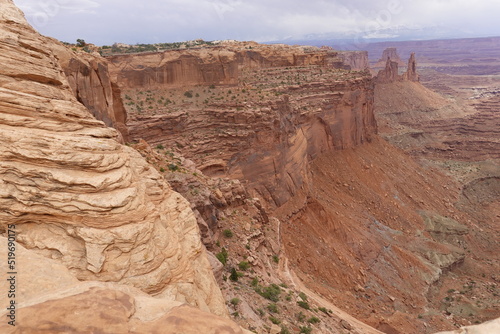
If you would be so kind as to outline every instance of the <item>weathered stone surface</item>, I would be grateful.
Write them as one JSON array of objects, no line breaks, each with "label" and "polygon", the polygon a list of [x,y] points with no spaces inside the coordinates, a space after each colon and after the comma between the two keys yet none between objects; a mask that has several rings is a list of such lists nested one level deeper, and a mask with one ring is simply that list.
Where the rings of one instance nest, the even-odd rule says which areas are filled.
[{"label": "weathered stone surface", "polygon": [[79,280],[95,280],[124,283],[171,300],[178,300],[221,315],[227,312],[202,245],[195,217],[187,201],[171,189],[155,169],[150,167],[137,151],[117,143],[118,133],[93,117],[75,98],[59,60],[51,47],[58,48],[56,41],[41,36],[29,26],[11,0],[1,0],[0,24],[0,107],[0,230],[5,231],[7,224],[15,224],[19,243],[41,254],[56,259],[66,266]]},{"label": "weathered stone surface", "polygon": [[121,92],[117,85],[111,81],[107,61],[96,53],[90,54],[85,52],[77,53],[55,42],[53,49],[66,76],[69,84],[75,96],[92,114],[96,118],[103,121],[108,126],[113,127],[121,133],[125,141],[128,139],[128,131],[126,127],[126,123],[127,115],[121,99]]},{"label": "weathered stone surface", "polygon": [[500,318],[496,318],[498,319],[493,320],[477,325],[469,326],[465,326],[453,331],[448,331],[436,333],[437,334],[491,334],[500,332]]},{"label": "weathered stone surface", "polygon": [[[83,282],[76,279],[67,268],[58,261],[37,254],[32,250],[28,250],[18,243],[16,249],[16,311],[15,328],[3,321],[0,324],[0,333],[87,333],[91,332],[110,333],[215,333],[224,329],[228,333],[247,333],[231,321],[186,305],[180,302],[164,298],[155,298],[131,286],[113,283],[91,281]],[[0,236],[0,256],[7,259],[7,239]],[[0,280],[1,291],[8,291],[8,281]],[[0,299],[3,305],[7,305],[6,294],[1,294]],[[0,314],[1,318],[6,320],[6,309],[1,309]]]}]

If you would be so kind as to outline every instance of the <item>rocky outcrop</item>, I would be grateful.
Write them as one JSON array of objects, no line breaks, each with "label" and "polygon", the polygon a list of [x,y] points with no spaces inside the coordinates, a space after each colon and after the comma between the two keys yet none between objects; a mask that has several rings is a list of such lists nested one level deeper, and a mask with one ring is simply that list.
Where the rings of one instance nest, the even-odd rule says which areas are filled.
[{"label": "rocky outcrop", "polygon": [[237,85],[243,70],[256,70],[266,68],[294,66],[326,66],[334,68],[352,68],[358,70],[367,68],[367,54],[363,52],[338,52],[312,47],[302,47],[283,45],[263,45],[252,42],[235,42],[226,45],[196,49],[177,50],[153,53],[146,53],[131,55],[117,55],[106,58],[114,65],[113,74],[122,89],[149,89],[172,88],[183,86],[207,85]]},{"label": "rocky outcrop", "polygon": [[416,64],[415,53],[411,53],[411,55],[408,61],[407,70],[404,74],[403,72],[402,79],[405,81],[419,82],[419,76],[416,71]]},{"label": "rocky outcrop", "polygon": [[416,71],[416,64],[415,55],[416,54],[412,53],[408,61],[407,71],[400,75],[398,74],[399,69],[399,65],[397,61],[393,61],[391,58],[387,58],[385,65],[385,68],[379,71],[376,77],[376,82],[381,84],[390,83],[398,81],[404,81],[419,82],[419,77]]},{"label": "rocky outcrop", "polygon": [[379,71],[376,78],[377,83],[389,83],[394,82],[399,80],[398,67],[398,63],[393,61],[389,58],[387,58],[386,64],[384,69]]},{"label": "rocky outcrop", "polygon": [[[27,24],[22,14],[10,0],[1,0],[0,27],[0,87],[0,231],[5,234],[8,224],[15,224],[18,244],[61,263],[80,281],[102,281],[126,284],[163,299],[183,302],[220,315],[227,315],[227,310],[214,278],[201,241],[194,214],[186,200],[171,189],[158,172],[154,169],[133,149],[118,143],[119,133],[93,117],[85,107],[76,100],[66,75],[53,48],[58,48],[56,41],[41,36]],[[87,82],[75,78],[76,87]],[[124,298],[119,303],[129,304]]]},{"label": "rocky outcrop", "polygon": [[[200,310],[180,302],[162,298],[155,298],[133,287],[125,285],[92,281],[84,282],[77,280],[67,268],[57,260],[46,258],[17,244],[16,252],[17,263],[19,270],[16,277],[17,281],[15,320],[13,326],[4,321],[0,323],[0,333],[39,333],[43,331],[53,333],[87,333],[91,332],[108,333],[181,333],[195,334],[200,333],[216,333],[223,331],[230,333],[248,333],[229,320]],[[0,256],[7,258],[7,239],[0,236]],[[4,291],[8,291],[7,280],[1,280],[0,287]],[[12,319],[6,317],[6,312],[3,308],[0,313],[3,319]]]},{"label": "rocky outcrop", "polygon": [[83,104],[91,113],[96,118],[102,121],[108,126],[113,127],[119,131],[123,137],[124,141],[128,141],[128,131],[126,125],[127,115],[121,97],[121,93],[116,83],[111,81],[108,66],[108,62],[96,53],[90,54],[83,52],[77,53],[59,44],[54,43],[54,51],[65,74],[69,84],[77,100]]},{"label": "rocky outcrop", "polygon": [[350,67],[351,70],[355,70],[360,71],[369,69],[368,51],[339,51],[339,56],[342,60],[345,65]]}]

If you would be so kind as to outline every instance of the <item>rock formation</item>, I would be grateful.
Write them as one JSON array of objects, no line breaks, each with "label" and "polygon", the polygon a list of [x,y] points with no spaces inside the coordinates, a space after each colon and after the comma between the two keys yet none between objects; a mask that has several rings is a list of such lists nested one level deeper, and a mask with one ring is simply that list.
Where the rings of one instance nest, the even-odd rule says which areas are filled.
[{"label": "rock formation", "polygon": [[339,51],[339,56],[342,60],[345,65],[350,67],[351,70],[365,70],[369,69],[368,53],[365,51]]},{"label": "rock formation", "polygon": [[[285,202],[299,189],[307,183],[307,163],[321,152],[337,148],[348,148],[368,141],[377,132],[372,111],[373,97],[372,81],[369,74],[330,69],[321,66],[314,67],[317,74],[322,76],[322,82],[312,78],[304,83],[288,85],[280,84],[287,78],[303,77],[300,67],[279,67],[270,71],[258,69],[254,70],[242,69],[245,74],[240,77],[241,87],[222,88],[226,94],[237,93],[241,95],[258,94],[259,87],[266,87],[268,98],[260,98],[251,102],[238,101],[221,103],[209,96],[214,101],[202,107],[187,106],[156,115],[139,112],[130,113],[129,129],[132,139],[142,138],[152,144],[162,144],[168,147],[182,147],[183,154],[194,160],[205,174],[213,176],[223,175],[249,181],[257,196],[278,207]],[[131,90],[129,95],[141,96]],[[124,87],[131,81],[125,80]],[[202,88],[198,88],[203,95]],[[278,88],[274,85],[283,85]]]},{"label": "rock formation", "polygon": [[415,53],[412,53],[408,61],[407,71],[400,75],[398,74],[399,69],[399,65],[397,61],[393,61],[391,58],[387,58],[385,64],[385,68],[379,71],[376,77],[376,82],[381,84],[386,83],[390,83],[398,81],[404,81],[419,82],[419,77],[416,71],[416,66]]},{"label": "rock formation", "polygon": [[408,81],[417,82],[419,81],[419,77],[416,71],[416,64],[415,53],[411,53],[411,55],[408,61],[407,70],[402,76],[403,80]]},{"label": "rock formation", "polygon": [[54,44],[54,51],[65,74],[69,84],[77,100],[83,104],[91,113],[97,119],[102,121],[108,126],[113,127],[121,133],[125,141],[128,139],[128,131],[126,127],[126,112],[122,102],[120,90],[116,84],[110,80],[110,74],[108,70],[108,62],[96,53],[90,54],[83,52],[79,53],[73,52],[69,49],[59,44]]},{"label": "rock formation", "polygon": [[[86,107],[78,102],[73,94],[72,87],[80,98],[95,106],[109,103],[113,98],[112,85],[96,86],[96,79],[106,77],[106,70],[97,63],[82,63],[69,60],[69,71],[64,71],[57,52],[51,51],[62,46],[55,40],[41,36],[27,24],[22,14],[10,0],[1,0],[0,30],[0,124],[0,230],[5,234],[8,224],[15,224],[19,244],[34,252],[55,260],[81,281],[102,281],[126,284],[163,300],[185,302],[202,310],[225,316],[227,311],[204,250],[194,214],[188,202],[171,188],[155,170],[133,149],[118,143],[119,134],[91,115]],[[123,309],[123,316],[129,317],[132,311],[128,296],[114,292],[101,291],[92,293],[110,297],[97,300],[89,295],[63,301],[57,306],[59,310],[81,298],[96,304],[97,309],[113,305]],[[36,305],[37,296],[26,296]],[[27,321],[27,330],[37,321]],[[90,92],[78,91],[90,88]],[[102,88],[106,93],[97,92]],[[86,76],[87,69],[92,71]]]},{"label": "rock formation", "polygon": [[376,78],[377,83],[389,83],[397,81],[400,78],[398,72],[398,63],[394,61],[393,61],[389,58],[387,58],[386,64],[384,69],[379,71]]},{"label": "rock formation", "polygon": [[[155,298],[133,287],[114,283],[90,281],[81,282],[59,261],[42,256],[17,244],[16,257],[19,270],[17,275],[16,312],[15,327],[10,325],[5,321],[0,322],[0,333],[39,333],[43,331],[50,333],[85,333],[94,332],[114,334],[119,333],[184,333],[189,334],[225,332],[239,334],[248,333],[229,320],[167,298]],[[6,238],[0,236],[0,257],[7,258]],[[6,280],[1,280],[0,287],[3,291],[7,291]],[[2,319],[6,319],[4,309],[0,313]],[[0,300],[4,301],[4,295]]]},{"label": "rock formation", "polygon": [[283,45],[261,45],[254,42],[236,42],[225,45],[207,48],[179,50],[131,55],[117,55],[106,58],[116,67],[112,70],[121,89],[144,87],[148,89],[171,88],[182,86],[207,85],[232,85],[237,84],[242,70],[255,70],[265,68],[296,66],[308,66],[313,65],[333,67],[352,67],[357,70],[367,68],[367,54],[363,52],[339,52],[310,47],[303,47]]},{"label": "rock formation", "polygon": [[388,59],[390,59],[395,62],[397,62],[399,66],[403,66],[404,64],[399,55],[396,48],[394,47],[388,47],[383,51],[382,56],[378,61],[378,63],[382,64],[382,67],[384,63],[385,64]]}]

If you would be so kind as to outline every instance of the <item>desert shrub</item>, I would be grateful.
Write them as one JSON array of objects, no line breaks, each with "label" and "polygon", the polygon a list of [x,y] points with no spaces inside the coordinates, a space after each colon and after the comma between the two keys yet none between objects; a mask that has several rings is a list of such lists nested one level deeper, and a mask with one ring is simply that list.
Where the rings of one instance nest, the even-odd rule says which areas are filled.
[{"label": "desert shrub", "polygon": [[175,164],[173,163],[171,163],[167,166],[169,170],[175,172],[173,171],[178,171],[179,169],[179,167]]},{"label": "desert shrub", "polygon": [[286,326],[282,325],[281,328],[280,334],[290,334],[290,332]]},{"label": "desert shrub", "polygon": [[309,306],[308,302],[304,301],[298,301],[297,304],[301,307],[307,310],[310,310],[310,306]]},{"label": "desert shrub", "polygon": [[307,321],[312,324],[317,323],[321,322],[320,321],[320,319],[314,316],[310,318]]},{"label": "desert shrub", "polygon": [[189,98],[192,98],[193,96],[193,95],[191,91],[187,91],[184,93],[184,97],[185,96]]},{"label": "desert shrub", "polygon": [[275,284],[272,284],[267,287],[257,287],[255,291],[260,295],[265,298],[274,302],[280,301],[279,300],[279,296],[281,292],[281,290],[279,286]]},{"label": "desert shrub", "polygon": [[230,280],[235,282],[238,281],[239,277],[239,276],[235,268],[231,268],[231,273],[229,277]]},{"label": "desert shrub", "polygon": [[222,248],[221,252],[217,253],[216,256],[219,261],[224,265],[226,265],[228,258],[228,254],[226,249],[224,248]]},{"label": "desert shrub", "polygon": [[245,271],[248,269],[249,269],[250,265],[249,262],[245,261],[243,261],[239,263],[238,266],[240,270]]},{"label": "desert shrub", "polygon": [[240,299],[235,297],[236,298],[232,298],[230,301],[230,302],[233,306],[237,306],[240,302]]},{"label": "desert shrub", "polygon": [[267,306],[267,309],[272,313],[279,313],[279,312],[278,308],[276,304],[272,303]]},{"label": "desert shrub", "polygon": [[226,229],[222,231],[224,232],[223,233],[224,237],[229,238],[233,237],[233,232],[231,230],[227,229]]},{"label": "desert shrub", "polygon": [[300,333],[309,334],[312,332],[312,328],[308,326],[301,326],[300,329]]},{"label": "desert shrub", "polygon": [[282,322],[278,319],[272,316],[270,316],[269,319],[272,323],[277,325],[281,323]]}]

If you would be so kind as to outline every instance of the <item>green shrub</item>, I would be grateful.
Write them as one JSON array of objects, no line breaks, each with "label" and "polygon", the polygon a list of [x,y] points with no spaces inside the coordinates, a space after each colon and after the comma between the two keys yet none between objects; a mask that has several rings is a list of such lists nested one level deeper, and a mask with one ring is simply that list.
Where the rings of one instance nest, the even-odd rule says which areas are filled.
[{"label": "green shrub", "polygon": [[307,301],[307,295],[306,297],[305,293],[301,292],[300,291],[299,296],[303,301]]},{"label": "green shrub", "polygon": [[162,166],[160,169],[160,173],[161,171],[162,173],[166,171],[165,170]]},{"label": "green shrub", "polygon": [[279,263],[279,257],[276,255],[274,255],[272,256],[273,262],[278,263]]},{"label": "green shrub", "polygon": [[235,282],[238,281],[239,277],[239,276],[235,268],[231,268],[231,273],[229,277],[230,280]]},{"label": "green shrub", "polygon": [[185,96],[189,98],[192,98],[193,96],[193,95],[191,91],[187,91],[184,93],[184,97]]},{"label": "green shrub", "polygon": [[257,277],[254,277],[251,282],[251,284],[253,287],[257,287],[258,283],[259,282]]},{"label": "green shrub", "polygon": [[267,306],[267,309],[272,313],[279,313],[278,306],[276,304],[272,303]]},{"label": "green shrub", "polygon": [[298,301],[297,304],[301,307],[307,310],[310,310],[310,307],[308,303],[304,301]]},{"label": "green shrub", "polygon": [[319,307],[318,309],[324,313],[327,314],[331,313],[332,311],[327,309],[324,307]]},{"label": "green shrub", "polygon": [[240,302],[240,299],[235,297],[236,298],[232,298],[230,301],[230,302],[233,306],[237,306]]},{"label": "green shrub", "polygon": [[233,237],[233,232],[231,230],[227,229],[226,229],[222,231],[224,232],[223,233],[224,237],[229,238]]},{"label": "green shrub", "polygon": [[290,334],[290,332],[286,326],[282,325],[281,328],[280,334]]},{"label": "green shrub", "polygon": [[176,164],[172,163],[167,166],[169,170],[175,172],[173,171],[178,171],[179,169],[179,168]]},{"label": "green shrub", "polygon": [[269,319],[272,323],[277,325],[281,323],[282,322],[278,319],[272,316],[270,316]]},{"label": "green shrub", "polygon": [[221,252],[217,253],[216,256],[219,261],[224,265],[226,265],[228,258],[228,254],[226,249],[224,248],[222,248]]},{"label": "green shrub", "polygon": [[281,290],[279,286],[275,284],[271,284],[270,286],[263,288],[259,287],[254,290],[260,295],[265,298],[274,302],[280,301],[279,300],[279,296],[281,292]]},{"label": "green shrub", "polygon": [[297,316],[297,320],[300,322],[303,322],[304,321],[306,317],[303,312],[299,312],[296,316]]},{"label": "green shrub", "polygon": [[300,333],[309,334],[312,332],[312,328],[308,326],[301,326],[300,329]]},{"label": "green shrub", "polygon": [[320,321],[320,319],[314,316],[310,318],[307,321],[312,324],[319,323]]},{"label": "green shrub", "polygon": [[245,261],[243,261],[239,263],[238,266],[240,270],[245,271],[248,269],[249,269],[250,265],[249,262]]}]

